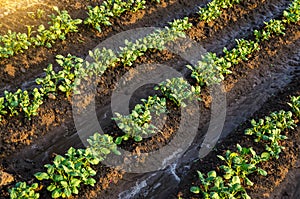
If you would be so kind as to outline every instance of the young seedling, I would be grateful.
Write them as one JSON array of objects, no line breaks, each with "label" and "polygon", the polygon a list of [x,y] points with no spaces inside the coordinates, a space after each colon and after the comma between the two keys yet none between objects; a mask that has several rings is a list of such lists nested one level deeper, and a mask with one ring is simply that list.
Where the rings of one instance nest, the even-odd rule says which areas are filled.
[{"label": "young seedling", "polygon": [[143,104],[137,104],[132,111],[130,115],[124,116],[116,112],[116,118],[113,118],[117,123],[119,127],[125,134],[125,135],[118,137],[114,143],[119,144],[124,140],[128,140],[131,136],[136,142],[142,141],[143,136],[148,136],[155,133],[157,129],[151,122],[154,115],[158,116],[163,113],[166,113],[166,98],[160,98],[157,96],[149,96],[147,100],[142,100]]},{"label": "young seedling", "polygon": [[89,147],[94,155],[96,157],[101,161],[103,161],[106,157],[106,156],[112,152],[117,155],[121,155],[121,153],[117,150],[117,146],[113,141],[113,137],[110,136],[106,134],[102,135],[98,134],[100,133],[95,133],[94,135],[90,137],[91,138],[87,140],[90,145]]},{"label": "young seedling", "polygon": [[192,72],[191,77],[195,78],[200,86],[208,85],[206,86],[208,86],[221,83],[221,82],[224,78],[225,77],[221,74],[222,69],[217,63],[218,57],[217,59],[216,54],[212,53],[209,53],[201,57],[203,58],[199,61],[195,67],[188,65],[187,66]]},{"label": "young seedling", "polygon": [[267,172],[260,168],[256,166],[258,164],[263,161],[266,161],[266,158],[268,158],[267,154],[263,154],[260,156],[257,155],[255,151],[251,148],[244,148],[237,144],[237,147],[238,151],[236,152],[232,152],[229,150],[226,151],[225,157],[218,155],[218,156],[221,160],[225,161],[226,165],[223,165],[219,167],[225,172],[224,178],[228,180],[229,178],[230,180],[233,176],[237,176],[247,185],[252,187],[253,183],[248,177],[249,174],[256,172],[261,175],[266,176]]},{"label": "young seedling", "polygon": [[300,118],[300,96],[292,96],[291,98],[291,102],[288,103],[288,105],[292,108],[293,114],[294,112],[296,116],[299,120]]},{"label": "young seedling", "polygon": [[270,116],[265,117],[265,119],[260,119],[257,123],[255,120],[251,120],[252,128],[247,129],[245,132],[246,135],[255,135],[256,137],[255,142],[266,142],[271,144],[266,144],[266,149],[271,153],[272,157],[279,158],[279,155],[284,147],[279,145],[279,141],[287,139],[287,137],[286,136],[281,134],[283,130],[288,129],[292,129],[295,127],[295,123],[292,117],[292,112],[288,111],[288,112],[282,110],[280,111],[271,113]]},{"label": "young seedling", "polygon": [[200,94],[200,88],[199,86],[195,87],[190,85],[184,78],[180,77],[182,78],[176,78],[168,79],[157,86],[156,85],[155,90],[159,90],[169,99],[175,103],[178,107],[182,106],[185,107],[186,105],[185,100],[191,100],[196,99],[201,100],[199,96]]},{"label": "young seedling", "polygon": [[48,191],[52,192],[52,198],[58,198],[60,197],[65,198],[69,198],[73,194],[78,194],[79,190],[78,189],[82,183],[86,185],[95,186],[93,185],[97,182],[91,177],[96,175],[96,171],[91,168],[91,165],[95,165],[99,164],[100,160],[94,156],[92,152],[89,148],[85,149],[78,149],[70,148],[67,153],[65,157],[58,155],[55,158],[52,165],[50,164],[46,164],[47,172],[39,172],[34,175],[39,180],[50,180],[51,182],[47,189]]}]

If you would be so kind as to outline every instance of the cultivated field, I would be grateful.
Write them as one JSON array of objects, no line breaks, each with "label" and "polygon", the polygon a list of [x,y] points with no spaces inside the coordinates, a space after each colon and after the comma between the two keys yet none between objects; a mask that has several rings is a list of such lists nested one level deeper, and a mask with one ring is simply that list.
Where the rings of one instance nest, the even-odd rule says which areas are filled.
[{"label": "cultivated field", "polygon": [[102,198],[106,199],[157,198],[196,198],[229,199],[240,198],[271,199],[300,198],[299,168],[300,136],[300,0],[126,0],[85,1],[81,0],[43,1],[39,0],[15,1],[3,0],[0,4],[0,198]]}]

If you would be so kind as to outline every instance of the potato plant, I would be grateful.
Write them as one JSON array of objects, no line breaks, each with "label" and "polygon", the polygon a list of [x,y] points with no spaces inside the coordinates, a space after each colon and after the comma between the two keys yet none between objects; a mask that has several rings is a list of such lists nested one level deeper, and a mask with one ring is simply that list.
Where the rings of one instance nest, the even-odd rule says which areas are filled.
[{"label": "potato plant", "polygon": [[137,104],[132,111],[130,115],[124,116],[116,112],[116,117],[111,119],[116,121],[119,127],[126,134],[118,137],[114,143],[119,144],[124,140],[128,140],[131,136],[136,142],[142,141],[143,136],[147,136],[155,133],[157,129],[151,122],[153,116],[158,116],[163,113],[166,113],[166,98],[160,98],[157,96],[149,96],[147,100],[142,100],[143,104]]},{"label": "potato plant", "polygon": [[283,21],[289,24],[292,23],[297,23],[300,19],[300,0],[294,0],[289,7],[289,9],[288,10],[283,12],[283,14],[286,19]]},{"label": "potato plant", "polygon": [[241,198],[246,199],[250,199],[250,197],[247,193],[245,189],[242,185],[239,177],[238,176],[234,176],[230,179],[226,180],[222,177],[217,175],[217,171],[211,170],[213,171],[208,172],[206,176],[202,173],[199,171],[197,171],[199,180],[200,180],[200,186],[192,186],[190,189],[191,192],[196,194],[200,194],[201,193],[203,198],[208,199],[228,199],[226,198],[235,199]]},{"label": "potato plant", "polygon": [[[6,91],[4,93],[4,99],[3,97],[1,101],[0,99],[0,104],[2,107],[2,111],[0,113],[5,114],[9,113],[10,116],[19,115],[19,113],[23,112],[28,119],[30,120],[32,116],[37,115],[37,110],[39,107],[43,102],[43,95],[44,94],[40,93],[39,89],[35,88],[36,89],[33,89],[32,93],[30,93],[26,90],[22,91],[23,90],[19,89],[15,92],[14,93]],[[9,111],[7,111],[3,108],[7,107]]]},{"label": "potato plant", "polygon": [[[298,119],[300,119],[300,96],[292,96],[291,98],[291,102],[288,103],[288,104],[292,109],[293,113],[295,114]],[[1,101],[0,99],[0,103],[1,105]]]},{"label": "potato plant", "polygon": [[[87,185],[93,186],[96,182],[92,177],[96,175],[96,171],[92,167],[92,165],[97,165],[106,158],[106,156],[112,152],[117,155],[120,155],[120,153],[117,149],[117,145],[113,142],[113,138],[109,135],[106,134],[102,135],[96,133],[88,139],[90,146],[85,149],[74,149],[72,146],[65,155],[66,156],[56,155],[54,159],[53,164],[46,164],[44,167],[48,170],[45,172],[39,172],[34,175],[39,181],[46,180],[50,181],[50,183],[47,187],[47,190],[52,193],[52,198],[67,198],[71,197],[71,195],[79,193],[79,189],[82,184]],[[33,198],[31,199],[39,198],[39,194],[34,192],[39,188],[37,182],[30,186],[25,183],[19,182],[10,191],[10,197],[14,199],[22,199]]]},{"label": "potato plant", "polygon": [[180,77],[182,78],[176,78],[168,79],[165,81],[161,83],[156,87],[155,86],[155,90],[160,90],[168,99],[172,101],[179,107],[181,106],[184,107],[186,106],[185,101],[187,100],[192,101],[190,100],[196,99],[201,100],[199,96],[200,94],[200,88],[199,86],[195,87],[190,85],[184,78]]},{"label": "potato plant", "polygon": [[174,41],[179,38],[184,38],[186,34],[182,31],[189,29],[192,25],[188,22],[188,18],[183,18],[185,19],[177,20],[172,21],[174,22],[169,23],[170,27],[166,27],[162,30],[159,30],[143,38],[139,39],[133,43],[126,40],[125,41],[126,46],[120,48],[121,52],[119,53],[120,61],[126,66],[131,66],[136,59],[144,54],[147,50],[152,49],[163,50],[165,49],[165,45],[169,42]]},{"label": "potato plant", "polygon": [[5,98],[4,97],[0,97],[0,123],[4,114],[5,116],[7,114],[5,102]]},{"label": "potato plant", "polygon": [[83,23],[81,19],[72,19],[66,10],[62,11],[61,11],[57,8],[59,7],[54,6],[53,9],[57,14],[58,15],[52,14],[48,16],[52,19],[49,23],[50,26],[47,30],[44,25],[40,25],[38,28],[36,36],[31,38],[31,42],[35,44],[37,46],[45,46],[49,48],[51,48],[57,39],[64,40],[66,39],[66,35],[71,32],[78,32],[78,24],[79,24]]},{"label": "potato plant", "polygon": [[262,163],[260,162],[269,160],[270,154],[266,152],[262,153],[261,156],[257,155],[255,151],[251,148],[247,148],[241,147],[238,143],[237,146],[237,152],[232,152],[229,150],[227,150],[225,156],[218,155],[218,157],[226,163],[225,165],[221,165],[219,168],[223,170],[225,174],[223,179],[230,179],[234,176],[238,176],[244,185],[253,186],[253,183],[247,176],[255,172],[261,175],[266,176],[267,172],[257,166],[257,164]]},{"label": "potato plant", "polygon": [[68,151],[65,157],[58,155],[54,158],[53,164],[46,164],[45,167],[47,170],[47,172],[39,172],[34,175],[39,180],[50,180],[50,184],[47,188],[48,191],[52,192],[52,198],[58,198],[60,197],[65,198],[69,198],[73,194],[79,194],[79,188],[81,184],[93,186],[97,182],[91,177],[96,175],[96,171],[92,169],[91,165],[95,165],[99,164],[100,160],[94,156],[92,152],[89,148],[85,149],[75,149],[71,147]]},{"label": "potato plant", "polygon": [[28,49],[28,47],[32,45],[29,38],[31,36],[24,33],[19,33],[13,32],[10,30],[9,29],[6,35],[0,35],[0,58],[7,58],[14,55],[18,53],[21,53]]},{"label": "potato plant", "polygon": [[114,143],[113,138],[113,137],[106,134],[100,135],[102,134],[96,133],[87,140],[90,145],[89,147],[91,150],[94,156],[101,161],[103,161],[106,157],[106,156],[112,152],[117,155],[121,155],[121,154],[117,149],[117,145]]},{"label": "potato plant", "polygon": [[[171,28],[166,27],[165,29],[151,34],[146,37],[139,40],[135,43],[127,42],[127,44],[116,57],[112,51],[104,49],[97,56],[105,60],[104,62],[98,61],[98,64],[85,62],[85,64],[89,70],[87,71],[81,68],[73,72],[79,77],[89,77],[87,76],[103,72],[107,67],[112,66],[118,61],[120,61],[125,65],[132,65],[133,61],[140,55],[141,55],[149,49],[154,49],[163,50],[166,43],[181,37],[185,37],[185,33],[183,31],[191,27],[191,25],[188,21],[188,17],[180,20],[175,20],[169,24]],[[238,46],[230,51],[224,49],[225,56],[219,58],[213,53],[209,53],[208,63],[201,62],[200,66],[207,65],[211,68],[212,71],[206,70],[203,71],[203,67],[197,67],[201,70],[197,72],[197,68],[189,67],[192,71],[192,74],[197,80],[200,85],[217,83],[221,81],[223,77],[222,74],[228,74],[232,71],[228,70],[233,64],[238,64],[240,60],[247,60],[250,54],[255,51],[259,50],[258,42],[249,41],[241,39],[243,40],[237,40]],[[57,81],[57,75],[50,64],[46,71],[46,77],[37,79],[37,84],[41,84],[40,92],[44,95],[51,92],[55,94],[58,86],[60,91],[65,92],[67,96],[70,96],[73,87],[80,84],[80,81],[74,82],[71,80],[74,78],[68,78],[74,75],[70,73],[60,72],[62,81]],[[8,94],[11,102],[10,104],[4,103],[4,107],[0,107],[0,114],[7,114],[9,111],[11,116],[18,115],[17,100],[15,96]],[[266,29],[266,35],[269,35],[268,31],[277,34],[282,34],[283,28],[281,22],[271,20],[267,25],[270,25]],[[286,11],[292,15],[298,16],[299,13],[295,10],[299,4],[299,0],[295,0]],[[65,15],[65,19],[69,19],[66,13],[62,12],[61,15]],[[288,19],[283,19],[283,23],[288,23]],[[260,36],[256,37],[260,40],[261,40]],[[215,72],[220,71],[220,74]],[[209,78],[206,81],[205,78]],[[76,90],[75,93],[79,93]]]},{"label": "potato plant", "polygon": [[213,0],[204,7],[202,8],[200,8],[199,12],[198,12],[200,20],[202,20],[206,22],[209,22],[214,20],[218,18],[222,13],[222,9],[225,9],[233,7],[234,4],[237,4],[241,2],[243,0]]},{"label": "potato plant", "polygon": [[112,24],[110,21],[112,18],[121,16],[124,12],[129,11],[135,12],[141,9],[145,8],[146,1],[144,0],[131,0],[127,1],[117,0],[107,0],[102,2],[103,3],[99,6],[93,7],[89,6],[88,9],[88,13],[89,17],[85,19],[84,23],[91,26],[101,33],[102,30],[100,29],[104,26],[111,26]]},{"label": "potato plant", "polygon": [[222,68],[217,64],[214,61],[218,59],[214,53],[207,53],[206,55],[202,56],[202,59],[198,62],[196,66],[187,65],[187,68],[191,70],[192,72],[191,77],[196,79],[197,83],[201,86],[207,85],[208,86],[221,83],[224,78],[224,77],[221,72]]},{"label": "potato plant", "polygon": [[27,183],[25,182],[18,182],[13,188],[9,190],[10,195],[10,199],[38,199],[40,195],[41,194],[35,192],[39,189],[39,187],[38,183],[34,183],[31,185],[27,185]]},{"label": "potato plant", "polygon": [[[93,59],[91,63],[85,62],[80,58],[70,55],[66,57],[59,55],[56,58],[57,63],[61,66],[62,70],[57,72],[53,69],[53,65],[51,63],[45,70],[45,76],[36,79],[36,83],[41,86],[38,93],[36,88],[33,92],[34,98],[32,106],[30,106],[28,110],[25,103],[23,103],[23,109],[19,107],[20,103],[20,97],[24,91],[19,90],[15,93],[5,91],[5,102],[1,104],[0,100],[0,112],[1,116],[9,114],[11,116],[17,115],[25,110],[25,114],[30,120],[30,116],[38,114],[35,112],[42,103],[43,96],[47,96],[50,94],[56,95],[58,91],[65,93],[68,98],[73,94],[79,94],[79,90],[77,87],[82,79],[103,74],[108,67],[113,67],[119,61],[126,65],[130,65],[141,55],[149,49],[157,49],[162,50],[168,41],[172,41],[180,37],[184,37],[183,29],[190,27],[187,18],[180,20],[176,20],[169,25],[173,28],[165,28],[138,40],[135,43],[127,42],[125,47],[120,49],[122,51],[117,55],[110,49],[103,49],[101,50],[97,49],[93,52],[89,52],[90,57]],[[29,91],[25,91],[25,95],[27,95]]]},{"label": "potato plant", "polygon": [[[8,32],[6,35],[0,35],[0,58],[7,58],[16,54],[21,53],[29,48],[29,46],[45,46],[51,48],[57,39],[65,40],[68,33],[73,32],[78,32],[78,25],[82,23],[82,19],[72,19],[66,10],[61,11],[54,5],[53,10],[58,14],[53,14],[49,15],[51,20],[47,23],[50,25],[48,29],[43,25],[38,26],[37,30],[32,31],[32,26],[28,26],[28,33],[17,33],[10,30]],[[135,12],[141,9],[145,8],[146,0],[131,0],[127,1],[117,0],[107,0],[102,3],[102,5],[94,7],[88,6],[88,13],[89,17],[84,20],[84,24],[90,25],[100,32],[102,26],[107,26],[111,25],[110,19],[113,17],[116,17],[129,10]],[[38,9],[36,14],[38,19],[44,14],[43,10]],[[160,0],[150,0],[153,2],[160,3]],[[31,16],[35,17],[35,13],[31,13]],[[36,33],[34,37],[32,34]]]},{"label": "potato plant", "polygon": [[257,42],[263,41],[265,40],[269,40],[271,36],[285,35],[285,29],[284,20],[275,20],[273,19],[268,22],[265,22],[265,27],[264,29],[259,31],[260,30],[254,30],[254,34]]},{"label": "potato plant", "polygon": [[[64,40],[66,39],[66,35],[71,32],[78,32],[78,24],[82,23],[82,19],[72,19],[67,11],[60,11],[57,7],[53,7],[54,11],[57,12],[57,15],[53,14],[49,16],[52,19],[47,23],[50,25],[48,29],[43,25],[40,25],[36,31],[33,31],[31,26],[27,26],[28,30],[27,33],[19,33],[13,32],[9,29],[6,35],[0,35],[0,58],[7,58],[16,54],[21,53],[28,49],[30,45],[31,46],[45,46],[49,48],[55,43],[55,41],[59,39]],[[34,37],[33,33],[36,33]]]},{"label": "potato plant", "polygon": [[257,122],[254,120],[251,121],[252,128],[247,129],[245,132],[246,135],[255,135],[256,137],[255,142],[265,142],[267,151],[270,152],[271,156],[279,159],[279,155],[284,147],[280,145],[279,141],[283,140],[288,138],[286,136],[281,134],[283,130],[288,129],[292,129],[295,127],[295,123],[292,117],[292,112],[288,111],[288,112],[281,110],[282,111],[271,113],[270,116],[265,117],[265,119],[261,119]]},{"label": "potato plant", "polygon": [[[101,75],[105,72],[106,69],[110,67],[114,67],[116,63],[120,61],[120,58],[110,49],[103,48],[102,50],[96,49],[94,52],[90,51],[89,52],[90,57],[94,59],[93,60],[91,63],[86,63],[85,68],[87,75],[90,77],[94,75],[96,76]],[[79,71],[77,70],[79,76],[81,75]]]},{"label": "potato plant", "polygon": [[21,102],[20,101],[20,106],[22,110],[20,111],[24,112],[26,117],[30,120],[31,118],[31,116],[35,116],[39,113],[37,111],[41,104],[43,104],[43,96],[40,92],[39,89],[35,88],[34,89],[32,93],[31,92],[32,98],[33,99],[30,99],[30,95],[27,90],[22,93],[24,94],[20,96]]}]

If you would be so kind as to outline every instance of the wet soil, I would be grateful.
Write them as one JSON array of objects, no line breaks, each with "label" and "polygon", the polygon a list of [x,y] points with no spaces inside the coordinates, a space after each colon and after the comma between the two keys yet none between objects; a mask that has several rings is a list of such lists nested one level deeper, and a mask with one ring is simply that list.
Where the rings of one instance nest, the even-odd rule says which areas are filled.
[{"label": "wet soil", "polygon": [[[296,69],[299,65],[299,41],[300,33],[299,24],[288,27],[286,35],[262,44],[262,52],[254,54],[250,61],[241,64],[233,68],[233,74],[228,76],[224,82],[224,88],[229,111],[223,133],[223,138],[248,119],[267,112],[260,108],[266,100],[272,100],[265,104],[271,104],[270,110],[276,106],[276,110],[286,106],[273,103],[272,99],[282,99],[281,103],[291,94],[299,91],[293,87],[299,88],[299,75]],[[55,100],[47,99],[40,109],[39,116],[29,121],[22,116],[6,119],[0,126],[2,135],[0,141],[0,154],[2,167],[17,180],[31,181],[33,173],[41,170],[43,165],[50,162],[55,154],[63,154],[70,147],[84,147],[75,127],[72,116],[72,108],[68,99],[60,93]],[[77,56],[84,58],[89,50],[105,39],[122,31],[145,26],[165,26],[167,21],[193,13],[199,5],[204,5],[205,1],[201,2],[191,1],[164,1],[159,5],[148,5],[148,9],[134,13],[128,13],[124,16],[113,21],[113,27],[106,28],[100,35],[82,26],[79,33],[71,34],[68,40],[56,44],[53,49],[40,48],[34,49],[10,59],[0,60],[1,92],[5,89],[13,90],[17,87],[30,88],[34,85],[33,80],[37,77],[43,75],[43,69],[50,63],[54,63],[54,55],[71,53]],[[188,32],[189,37],[201,43],[207,50],[220,54],[223,47],[233,48],[234,38],[251,37],[250,32],[254,29],[262,28],[263,20],[280,16],[280,12],[287,7],[289,1],[250,1],[250,0],[223,13],[221,19],[212,24],[198,23],[195,15],[190,18],[196,27]],[[185,166],[195,158],[210,118],[210,112],[211,98],[208,90],[204,91],[203,97],[204,101],[199,104],[201,116],[198,135],[189,151],[175,169],[180,179],[185,179],[178,185],[178,180],[174,174],[167,174],[163,171],[157,172],[156,181],[164,185],[153,189],[155,180],[143,187],[148,189],[147,194],[141,190],[135,195],[128,195],[138,198],[149,198],[153,197],[164,198],[171,195],[175,198],[178,191],[182,191],[184,195],[191,196],[179,186],[189,190],[190,183],[196,181],[192,172],[200,167],[193,165],[189,174]],[[138,179],[147,179],[151,174],[145,176],[128,174],[102,165],[97,168],[97,183],[95,187],[83,187],[80,195],[74,198],[117,198],[121,192],[134,186]],[[112,115],[110,108],[110,97],[116,84],[120,79],[130,68],[119,65],[112,70],[108,70],[101,78],[101,83],[98,90],[97,111],[99,121],[104,130],[115,135],[121,132],[110,119]],[[159,134],[140,143],[131,141],[121,146],[125,149],[138,153],[156,150],[168,144],[176,134],[177,127],[180,122],[180,111],[169,103],[169,110],[168,121]],[[188,72],[182,68],[189,63],[179,56],[167,51],[158,52],[154,51],[148,53],[137,60],[135,66],[145,63],[159,63],[170,65],[189,76]],[[59,7],[69,9],[73,18],[84,18],[86,14],[83,9],[90,3],[83,1],[78,1],[74,4],[68,0],[61,3],[57,3]],[[291,155],[285,154],[282,159],[282,165],[288,161],[289,168],[294,164],[297,158],[297,152],[292,139],[285,144],[291,144],[290,149]],[[274,175],[283,174],[279,180],[271,177],[267,183],[270,188],[282,181],[287,171],[279,170]],[[142,98],[151,94],[147,88],[137,94],[131,101],[131,107]],[[251,193],[254,198],[260,198],[267,193],[258,182],[257,188],[258,194]],[[234,145],[236,137],[231,136],[228,141],[224,141],[223,146]],[[1,188],[1,197],[7,197],[7,190],[12,184]],[[49,193],[43,192],[41,198],[50,198]],[[19,31],[18,25],[12,25],[9,29]],[[260,91],[250,96],[246,95],[256,89]],[[256,103],[249,103],[250,99],[257,99]],[[210,162],[201,169],[209,169]],[[234,135],[240,135],[243,130],[238,130]],[[281,98],[282,93],[286,93],[286,98]],[[270,162],[271,166],[275,167],[276,162]],[[5,31],[7,27],[1,27],[0,31]],[[248,127],[246,122],[241,128]],[[175,186],[170,186],[173,182],[175,178]],[[77,6],[71,8],[65,5]]]}]

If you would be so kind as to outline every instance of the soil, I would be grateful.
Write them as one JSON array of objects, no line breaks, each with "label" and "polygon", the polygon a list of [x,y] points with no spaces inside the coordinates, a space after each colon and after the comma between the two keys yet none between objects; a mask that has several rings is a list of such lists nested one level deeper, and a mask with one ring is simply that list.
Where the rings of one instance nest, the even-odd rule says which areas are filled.
[{"label": "soil", "polygon": [[[148,4],[146,10],[142,10],[135,13],[127,13],[118,19],[112,20],[113,26],[104,29],[102,33],[98,33],[82,25],[77,33],[70,34],[67,40],[57,42],[52,49],[42,48],[34,48],[11,58],[0,60],[0,94],[5,90],[13,91],[17,88],[29,89],[35,86],[34,79],[43,75],[43,70],[49,63],[53,63],[57,54],[67,55],[69,53],[83,58],[87,57],[87,52],[106,39],[123,31],[135,28],[153,26],[164,27],[169,20],[189,15],[194,27],[186,33],[192,39],[198,42],[207,50],[221,55],[224,46],[230,49],[234,46],[234,38],[249,38],[253,37],[250,33],[255,29],[260,29],[266,20],[280,17],[280,13],[287,7],[290,1],[278,0],[261,1],[249,0],[224,12],[219,20],[208,24],[199,22],[195,14],[197,6],[204,6],[208,2],[169,0],[157,5]],[[262,43],[260,52],[253,55],[248,62],[244,62],[232,68],[233,73],[227,76],[223,83],[228,109],[237,111],[227,117],[222,135],[223,139],[214,152],[192,164],[188,172],[184,168],[184,159],[177,169],[181,182],[170,189],[156,192],[157,198],[175,197],[179,193],[186,198],[197,197],[188,192],[190,185],[197,182],[195,171],[199,169],[204,172],[213,169],[221,162],[215,156],[227,149],[233,149],[236,143],[248,146],[260,147],[252,143],[250,138],[243,135],[243,131],[249,126],[249,122],[244,122],[252,118],[260,118],[275,110],[288,109],[286,103],[291,95],[299,95],[299,68],[300,24],[288,26],[285,36],[273,37],[270,41]],[[44,164],[50,163],[55,154],[64,154],[69,147],[79,148],[84,146],[75,126],[72,115],[72,103],[62,94],[58,94],[54,99],[48,98],[40,108],[38,116],[28,120],[21,115],[13,118],[5,118],[0,125],[1,132],[0,145],[0,162],[2,170],[0,198],[8,198],[7,189],[13,186],[14,182],[21,181],[33,182],[33,174],[42,170]],[[287,132],[289,139],[284,143],[286,149],[280,159],[272,161],[262,167],[268,168],[268,178],[252,177],[256,185],[248,191],[253,198],[291,198],[297,194],[296,178],[286,176],[298,176],[292,173],[298,159],[299,149],[299,127],[294,131]],[[24,20],[29,25],[35,25],[47,22],[46,14],[50,14],[52,5],[68,10],[72,17],[84,19],[87,15],[85,10],[88,5],[95,5],[102,1],[45,1],[40,4],[27,7],[0,17],[1,22],[0,33],[4,33],[9,29],[16,31],[26,31]],[[111,120],[112,114],[110,106],[112,92],[123,75],[131,69],[118,64],[111,70],[107,70],[101,78],[97,89],[96,104],[96,110],[99,122],[105,133],[110,131],[113,136],[123,134]],[[101,165],[96,168],[97,172],[95,187],[83,187],[75,198],[117,198],[119,193],[129,188],[136,181],[126,182],[131,174]],[[121,146],[124,150],[133,151],[137,156],[141,153],[154,151],[168,144],[176,134],[179,127],[181,111],[168,101],[168,110],[167,121],[162,127],[158,134],[139,143],[130,140]],[[179,56],[166,50],[161,52],[153,50],[148,52],[134,63],[133,68],[142,64],[160,63],[173,67],[182,73],[189,81],[193,82],[188,71],[183,66],[190,63]],[[210,108],[212,100],[208,88],[203,90],[202,100],[199,104],[201,117],[198,129],[198,135],[191,148],[198,149],[203,138],[203,133],[210,119]],[[143,98],[153,94],[153,84],[137,90],[130,100],[131,108]],[[267,94],[257,96],[257,103],[253,107],[246,103],[252,96],[247,96],[256,89]],[[27,13],[38,9],[45,9],[45,15],[40,19],[32,20]],[[168,187],[173,182],[168,175],[160,174],[161,183]],[[135,198],[149,198],[156,197],[150,193],[146,196],[136,195]],[[294,190],[284,189],[278,191],[277,187],[281,187],[281,183]],[[49,193],[43,191],[40,198],[50,198]],[[193,156],[189,165],[198,157]],[[54,64],[55,69],[59,69],[58,65]]]}]

